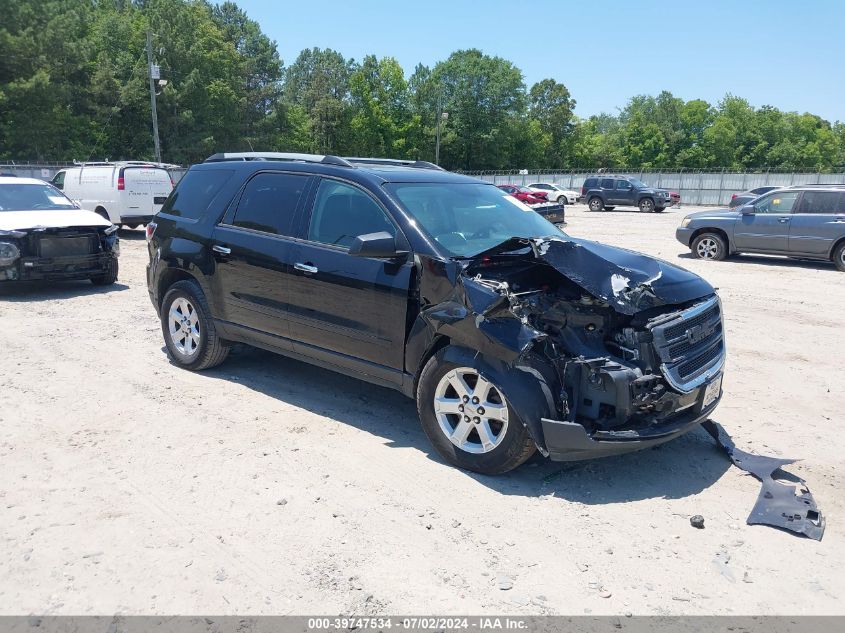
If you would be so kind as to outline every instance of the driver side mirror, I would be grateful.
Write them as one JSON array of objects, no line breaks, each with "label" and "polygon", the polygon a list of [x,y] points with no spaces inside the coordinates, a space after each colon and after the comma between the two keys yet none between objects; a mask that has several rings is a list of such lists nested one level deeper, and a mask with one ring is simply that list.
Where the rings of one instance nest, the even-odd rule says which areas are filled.
[{"label": "driver side mirror", "polygon": [[400,240],[389,233],[384,231],[379,232],[361,235],[354,238],[349,250],[349,255],[361,257],[380,258],[389,259],[405,255],[409,253],[403,239],[401,245],[399,244]]},{"label": "driver side mirror", "polygon": [[742,215],[754,215],[756,210],[753,204],[746,204],[740,208],[740,211]]}]

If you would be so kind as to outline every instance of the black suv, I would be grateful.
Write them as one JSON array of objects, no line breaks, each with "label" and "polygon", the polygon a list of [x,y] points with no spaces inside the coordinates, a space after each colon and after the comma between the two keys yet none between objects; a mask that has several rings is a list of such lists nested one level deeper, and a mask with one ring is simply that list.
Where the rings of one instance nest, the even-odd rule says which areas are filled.
[{"label": "black suv", "polygon": [[520,465],[536,450],[556,460],[571,460],[631,451],[664,442],[694,428],[718,405],[724,357],[720,303],[712,287],[696,275],[660,260],[569,236],[494,185],[444,171],[431,163],[291,154],[218,154],[188,170],[148,229],[148,287],[171,359],[185,369],[200,370],[220,364],[235,341],[261,347],[398,390],[415,399],[423,428],[440,455],[455,465],[487,474],[501,473]]},{"label": "black suv", "polygon": [[609,175],[589,176],[583,183],[580,198],[587,203],[591,211],[611,210],[618,206],[636,206],[643,212],[663,211],[666,207],[672,204],[669,190],[652,188],[635,178],[627,176]]}]

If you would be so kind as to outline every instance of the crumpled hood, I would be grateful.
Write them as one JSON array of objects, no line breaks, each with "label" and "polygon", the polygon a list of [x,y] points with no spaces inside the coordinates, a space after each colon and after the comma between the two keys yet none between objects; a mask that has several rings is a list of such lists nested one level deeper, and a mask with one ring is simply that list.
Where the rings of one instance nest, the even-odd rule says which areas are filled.
[{"label": "crumpled hood", "polygon": [[110,222],[93,212],[80,209],[70,209],[66,210],[43,210],[21,211],[0,211],[0,230],[10,231],[15,230],[23,230],[41,227],[48,228],[81,227],[105,227],[112,226]]},{"label": "crumpled hood", "polygon": [[668,262],[632,251],[592,241],[568,237],[562,238],[527,239],[517,238],[505,242],[481,255],[488,255],[513,251],[530,245],[537,259],[551,266],[567,278],[594,296],[604,301],[621,313],[631,315],[650,308],[683,303],[711,295],[715,292],[713,287],[698,275]]}]

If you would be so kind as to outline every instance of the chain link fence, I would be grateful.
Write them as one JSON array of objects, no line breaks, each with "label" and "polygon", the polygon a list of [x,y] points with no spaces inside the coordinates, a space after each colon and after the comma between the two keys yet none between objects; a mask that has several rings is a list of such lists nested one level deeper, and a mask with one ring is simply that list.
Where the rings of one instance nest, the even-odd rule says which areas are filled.
[{"label": "chain link fence", "polygon": [[[786,186],[806,184],[845,184],[845,173],[835,173],[765,170],[739,172],[726,169],[688,170],[627,170],[623,169],[605,170],[552,170],[466,171],[462,173],[496,184],[524,185],[541,182],[555,183],[565,188],[579,192],[585,179],[592,175],[622,174],[636,177],[648,185],[680,193],[682,203],[698,205],[715,206],[728,204],[732,194],[763,186]],[[72,167],[74,163],[30,163],[10,162],[0,164],[0,173],[49,180],[62,168]],[[174,182],[178,182],[188,169],[184,167],[169,167]]]},{"label": "chain link fence", "polygon": [[580,193],[584,180],[591,175],[606,176],[613,174],[632,176],[653,187],[665,189],[679,193],[683,204],[719,206],[729,204],[732,194],[763,186],[786,186],[806,184],[845,184],[845,173],[799,172],[785,172],[772,170],[739,172],[726,169],[690,170],[632,170],[618,169],[601,171],[594,170],[574,170],[540,171],[524,170],[496,171],[467,171],[462,173],[496,184],[526,185],[540,182],[553,183]]}]

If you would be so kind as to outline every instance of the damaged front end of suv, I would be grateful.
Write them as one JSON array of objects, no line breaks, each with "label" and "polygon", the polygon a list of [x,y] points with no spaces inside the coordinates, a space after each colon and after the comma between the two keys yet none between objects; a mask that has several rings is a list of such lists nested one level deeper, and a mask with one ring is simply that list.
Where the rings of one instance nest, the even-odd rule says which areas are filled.
[{"label": "damaged front end of suv", "polygon": [[725,356],[721,304],[713,288],[703,279],[670,263],[621,249],[565,236],[534,239],[514,238],[475,256],[446,261],[422,258],[419,286],[420,311],[411,331],[409,347],[433,345],[441,337],[449,342],[446,361],[477,367],[481,376],[499,386],[542,454],[561,462],[624,453],[668,441],[692,429],[708,417],[719,403]]}]

